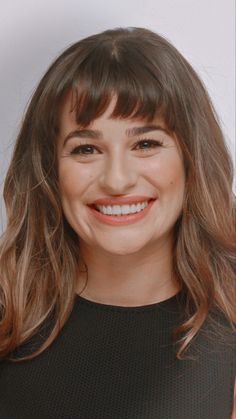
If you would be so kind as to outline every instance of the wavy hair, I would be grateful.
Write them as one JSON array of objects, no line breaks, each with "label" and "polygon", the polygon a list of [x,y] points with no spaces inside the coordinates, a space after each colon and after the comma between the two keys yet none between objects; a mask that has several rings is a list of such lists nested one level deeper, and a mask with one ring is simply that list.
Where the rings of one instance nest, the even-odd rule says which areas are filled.
[{"label": "wavy hair", "polygon": [[[156,116],[162,116],[169,130],[176,135],[183,154],[186,176],[186,190],[182,213],[175,226],[175,236],[173,252],[173,270],[186,296],[184,310],[186,317],[173,333],[173,342],[178,344],[176,357],[183,360],[185,352],[206,321],[214,311],[220,312],[234,331],[236,322],[235,301],[235,239],[234,230],[235,202],[232,190],[233,174],[232,162],[221,130],[219,121],[206,89],[193,68],[168,40],[149,30],[142,28],[117,28],[94,35],[75,43],[63,52],[50,67],[38,85],[26,112],[15,146],[5,181],[3,194],[7,213],[7,225],[0,242],[0,357],[15,361],[33,358],[45,350],[57,336],[71,313],[75,296],[79,255],[79,238],[64,217],[59,193],[57,159],[57,143],[61,108],[68,92],[72,92],[78,125],[85,127],[106,110],[115,92],[117,99],[112,118],[140,118],[151,122]],[[53,325],[45,341],[31,354],[19,359],[13,356],[15,350],[35,335],[45,323],[53,317]]]}]

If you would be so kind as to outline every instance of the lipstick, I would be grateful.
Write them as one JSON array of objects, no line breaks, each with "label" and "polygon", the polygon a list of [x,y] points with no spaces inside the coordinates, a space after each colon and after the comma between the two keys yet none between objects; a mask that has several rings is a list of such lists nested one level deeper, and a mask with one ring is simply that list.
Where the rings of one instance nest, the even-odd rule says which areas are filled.
[{"label": "lipstick", "polygon": [[[156,199],[152,199],[145,197],[138,197],[138,200],[135,201],[133,198],[129,197],[129,202],[128,199],[124,202],[124,198],[121,200],[120,198],[116,200],[112,199],[106,199],[108,200],[103,199],[95,201],[93,205],[88,206],[91,214],[99,221],[105,224],[115,226],[120,226],[132,224],[137,222],[141,220],[146,217],[154,203]],[[144,202],[144,201],[148,201],[148,206],[139,212],[130,214],[120,215],[107,215],[102,213],[96,209],[94,205],[120,205],[125,205]],[[113,204],[110,204],[112,200]]]}]

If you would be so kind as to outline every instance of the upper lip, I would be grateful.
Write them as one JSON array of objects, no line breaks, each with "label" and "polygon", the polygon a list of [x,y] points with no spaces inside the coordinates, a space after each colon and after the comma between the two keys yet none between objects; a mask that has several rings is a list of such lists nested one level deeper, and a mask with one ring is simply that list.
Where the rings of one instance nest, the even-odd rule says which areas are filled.
[{"label": "upper lip", "polygon": [[95,200],[91,205],[128,205],[135,204],[143,202],[148,201],[155,199],[155,198],[144,196],[127,196],[127,197],[107,198],[103,198]]}]

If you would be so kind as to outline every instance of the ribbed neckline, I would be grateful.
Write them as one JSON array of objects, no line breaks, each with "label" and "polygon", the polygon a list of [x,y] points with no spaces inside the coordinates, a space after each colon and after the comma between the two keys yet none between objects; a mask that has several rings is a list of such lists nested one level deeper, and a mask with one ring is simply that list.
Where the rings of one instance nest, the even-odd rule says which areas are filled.
[{"label": "ribbed neckline", "polygon": [[139,306],[123,306],[106,304],[92,301],[77,294],[76,293],[75,300],[77,303],[81,304],[81,303],[92,308],[103,310],[108,310],[124,312],[136,312],[151,311],[157,309],[175,309],[179,304],[182,300],[183,296],[183,292],[181,289],[177,294],[165,300],[155,303]]}]

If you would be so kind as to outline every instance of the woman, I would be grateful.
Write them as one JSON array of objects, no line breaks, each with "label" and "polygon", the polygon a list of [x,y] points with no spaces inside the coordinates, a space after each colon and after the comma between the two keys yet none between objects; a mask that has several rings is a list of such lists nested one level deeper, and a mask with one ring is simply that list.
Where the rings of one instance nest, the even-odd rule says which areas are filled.
[{"label": "woman", "polygon": [[214,110],[206,90],[193,69],[177,50],[161,36],[142,28],[113,29],[87,38],[71,46],[54,62],[42,79],[31,101],[20,131],[5,182],[4,196],[8,218],[7,228],[1,239],[1,297],[0,352],[2,360],[0,378],[0,417],[8,419],[35,418],[113,418],[224,419],[233,417],[234,384],[236,367],[235,350],[235,304],[234,225],[235,203],[232,191],[232,163]]}]

